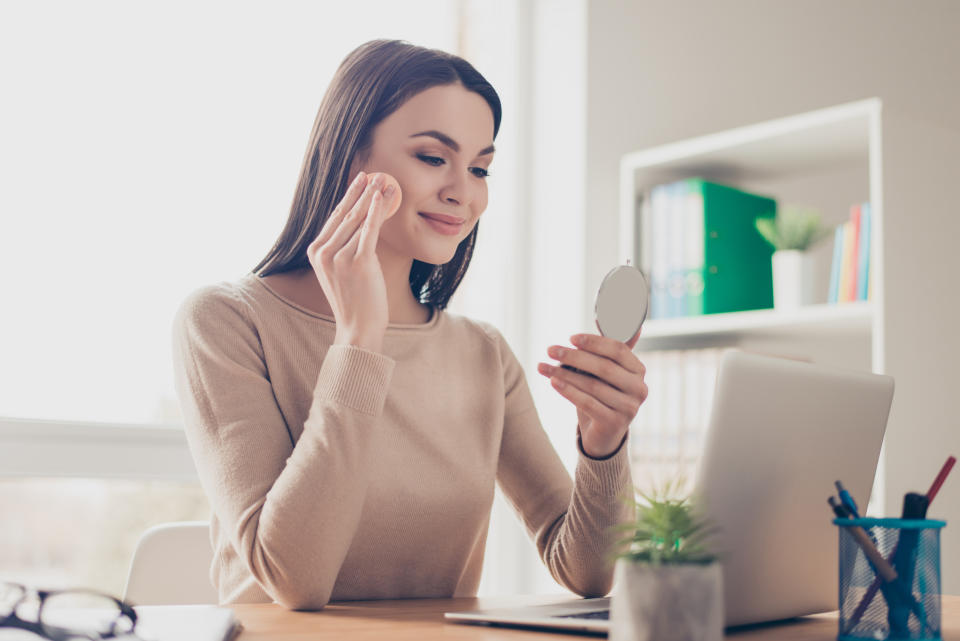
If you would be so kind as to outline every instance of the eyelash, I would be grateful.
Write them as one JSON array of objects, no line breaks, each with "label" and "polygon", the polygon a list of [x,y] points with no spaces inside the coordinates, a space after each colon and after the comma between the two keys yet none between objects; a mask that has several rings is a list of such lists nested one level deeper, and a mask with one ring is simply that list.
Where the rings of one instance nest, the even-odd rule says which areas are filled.
[{"label": "eyelash", "polygon": [[[417,157],[428,164],[432,166],[439,166],[439,164],[435,164],[430,161],[438,161],[443,162],[445,159],[421,154],[417,154]],[[490,172],[485,169],[479,167],[471,168],[476,169],[482,172],[482,175],[473,174],[477,177],[482,179],[491,176]]]}]

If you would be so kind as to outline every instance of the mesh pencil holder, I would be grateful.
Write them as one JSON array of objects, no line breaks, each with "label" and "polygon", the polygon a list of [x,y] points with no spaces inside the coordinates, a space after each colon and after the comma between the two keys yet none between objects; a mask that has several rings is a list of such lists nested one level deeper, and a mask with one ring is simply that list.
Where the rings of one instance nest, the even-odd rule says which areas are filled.
[{"label": "mesh pencil holder", "polygon": [[940,641],[941,637],[940,529],[947,523],[936,520],[910,520],[887,518],[862,518],[858,519],[833,519],[839,530],[839,641],[919,639]]}]

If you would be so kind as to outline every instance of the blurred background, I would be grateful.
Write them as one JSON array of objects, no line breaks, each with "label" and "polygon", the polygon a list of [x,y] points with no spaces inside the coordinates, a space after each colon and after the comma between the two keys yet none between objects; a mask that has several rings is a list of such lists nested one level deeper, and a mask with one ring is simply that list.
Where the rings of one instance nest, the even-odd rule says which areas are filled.
[{"label": "blurred background", "polygon": [[[949,176],[960,177],[955,151],[960,131],[960,3],[945,0],[909,3],[874,0],[676,2],[588,0],[425,0],[340,2],[87,2],[3,0],[0,7],[0,260],[4,274],[0,342],[0,577],[48,586],[84,585],[122,594],[133,546],[145,528],[161,522],[210,518],[184,440],[171,372],[170,332],[174,311],[187,294],[200,286],[243,276],[265,255],[286,220],[310,128],[333,72],[348,52],[369,39],[387,37],[454,52],[470,60],[500,93],[504,113],[477,252],[450,309],[497,325],[523,362],[545,429],[571,473],[576,460],[575,412],[535,371],[548,346],[593,328],[592,311],[596,289],[608,269],[630,257],[622,249],[621,157],[630,152],[873,97],[882,101],[885,125],[901,118],[910,125],[884,131],[882,167],[892,186],[909,175],[921,196],[910,201],[906,187],[886,201],[883,293],[867,316],[868,333],[834,336],[814,347],[781,335],[775,349],[811,357],[849,343],[850,365],[895,375],[898,387],[871,509],[895,515],[903,491],[924,489],[947,453],[960,451],[952,394],[960,382],[955,370],[960,344],[948,321],[960,313],[950,285],[960,265],[951,248],[960,231]],[[630,435],[637,479],[654,466],[693,477],[717,358],[724,348],[744,344],[742,335],[665,345],[652,338],[636,350],[648,362],[651,396]],[[514,513],[497,493],[480,593],[560,593]],[[669,391],[701,389],[697,415],[662,432]],[[944,531],[944,590],[960,591],[960,535]],[[960,520],[960,491],[948,482],[932,516]],[[938,183],[908,170],[935,159]],[[824,214],[834,224],[848,216],[841,206]]]}]

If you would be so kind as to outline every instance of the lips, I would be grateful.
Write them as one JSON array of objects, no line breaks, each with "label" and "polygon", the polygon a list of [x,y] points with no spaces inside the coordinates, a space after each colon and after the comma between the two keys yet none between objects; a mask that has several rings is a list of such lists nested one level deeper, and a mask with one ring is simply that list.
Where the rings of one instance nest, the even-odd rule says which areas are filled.
[{"label": "lips", "polygon": [[430,219],[436,220],[443,223],[458,225],[463,223],[465,219],[449,215],[425,212],[419,212],[420,215]]},{"label": "lips", "polygon": [[444,235],[455,235],[461,232],[464,223],[463,219],[447,215],[418,212],[419,214],[433,230]]}]

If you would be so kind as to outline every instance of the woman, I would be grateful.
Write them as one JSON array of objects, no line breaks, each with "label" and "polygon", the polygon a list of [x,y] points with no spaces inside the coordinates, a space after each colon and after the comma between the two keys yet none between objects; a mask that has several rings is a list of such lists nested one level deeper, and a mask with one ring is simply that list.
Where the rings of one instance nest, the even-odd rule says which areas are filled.
[{"label": "woman", "polygon": [[191,452],[212,508],[211,534],[215,555],[210,574],[222,603],[277,602],[292,609],[319,609],[331,600],[467,596],[476,594],[496,482],[517,510],[548,569],[560,584],[581,595],[604,595],[611,589],[612,569],[605,557],[613,536],[606,529],[633,516],[622,496],[632,490],[626,443],[628,425],[645,398],[644,369],[627,345],[594,334],[572,349],[550,348],[550,357],[599,376],[596,380],[543,362],[538,369],[577,407],[579,460],[573,483],[541,426],[519,362],[494,326],[443,311],[467,269],[487,195],[486,177],[500,120],[498,94],[469,63],[458,57],[396,41],[377,40],[358,47],[342,62],[319,108],[286,228],[253,273],[193,291],[181,305],[174,323],[175,376]]}]

